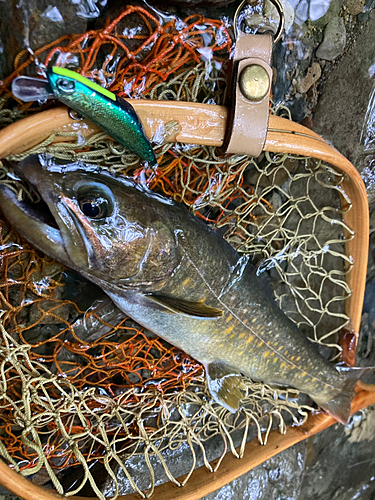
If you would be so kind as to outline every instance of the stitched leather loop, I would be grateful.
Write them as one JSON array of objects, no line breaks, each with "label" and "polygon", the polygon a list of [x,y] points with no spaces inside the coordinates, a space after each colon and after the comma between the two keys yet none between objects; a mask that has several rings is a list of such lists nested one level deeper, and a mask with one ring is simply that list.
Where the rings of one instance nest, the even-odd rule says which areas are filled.
[{"label": "stitched leather loop", "polygon": [[[270,66],[270,62],[272,50],[272,35],[263,35],[243,34],[237,39],[234,60],[234,82],[232,114],[225,149],[226,153],[246,154],[257,158],[263,150],[267,132],[269,116],[269,98],[272,79],[272,71]],[[268,75],[269,83],[268,90],[265,95],[260,101],[250,100],[245,97],[241,91],[239,84],[239,80],[242,69],[250,65],[258,65],[265,69]]]}]

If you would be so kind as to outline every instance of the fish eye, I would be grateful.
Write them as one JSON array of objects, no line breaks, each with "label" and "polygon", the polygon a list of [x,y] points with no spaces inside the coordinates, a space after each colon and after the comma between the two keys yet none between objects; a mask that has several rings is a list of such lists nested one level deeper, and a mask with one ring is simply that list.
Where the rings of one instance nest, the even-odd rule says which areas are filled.
[{"label": "fish eye", "polygon": [[95,182],[78,181],[73,188],[75,192],[75,198],[82,213],[89,218],[99,220],[111,216],[114,211],[115,205],[115,201],[114,196],[110,188],[104,184]]},{"label": "fish eye", "polygon": [[83,214],[90,218],[95,219],[103,219],[109,215],[109,209],[110,209],[108,200],[100,196],[94,196],[86,195],[78,199],[79,207]]},{"label": "fish eye", "polygon": [[56,84],[57,86],[62,92],[69,93],[73,92],[75,89],[75,84],[73,80],[63,79],[65,78],[61,78],[57,80]]}]

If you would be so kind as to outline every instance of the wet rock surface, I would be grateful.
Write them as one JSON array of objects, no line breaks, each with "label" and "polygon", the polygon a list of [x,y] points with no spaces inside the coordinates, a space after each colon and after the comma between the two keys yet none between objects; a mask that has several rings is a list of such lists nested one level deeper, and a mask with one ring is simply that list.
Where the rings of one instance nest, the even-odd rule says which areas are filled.
[{"label": "wet rock surface", "polygon": [[324,90],[314,113],[314,130],[327,139],[362,172],[368,166],[366,184],[372,201],[374,188],[371,174],[374,151],[375,141],[373,131],[373,105],[372,97],[374,85],[375,44],[370,42],[373,38],[373,34],[375,30],[375,16],[373,11],[369,22],[361,28],[356,36],[356,42],[352,47],[343,57],[339,65],[329,75],[324,85]]},{"label": "wet rock surface", "polygon": [[2,61],[0,59],[0,79],[13,72],[13,62],[18,53],[29,47],[34,50],[65,34],[85,32],[87,26],[87,18],[78,14],[86,12],[82,8],[82,1],[74,2],[67,0],[61,0],[55,5],[48,0],[12,0],[0,2],[0,40]]},{"label": "wet rock surface", "polygon": [[317,57],[325,60],[332,61],[337,58],[341,54],[345,47],[346,41],[346,31],[344,21],[340,16],[331,20],[327,25],[325,29],[323,41],[319,46],[316,52]]},{"label": "wet rock surface", "polygon": [[363,10],[365,5],[365,1],[363,0],[347,0],[345,3],[346,8],[347,8],[349,13],[353,16],[356,16],[360,14]]},{"label": "wet rock surface", "polygon": [[272,458],[249,472],[220,489],[204,497],[204,500],[224,500],[233,499],[256,500],[260,499],[275,500],[284,500],[297,499],[301,488],[301,480],[305,465],[307,450],[307,443],[302,442]]},{"label": "wet rock surface", "polygon": [[375,488],[375,456],[374,452],[375,442],[375,407],[371,406],[353,416],[347,426],[337,424],[315,436],[308,441],[306,467],[298,500],[311,500],[319,498],[319,500],[352,500],[356,499],[369,500],[374,498]]},{"label": "wet rock surface", "polygon": [[[180,447],[177,453],[168,449],[162,452],[163,457],[174,477],[177,478],[182,476],[187,473],[192,465],[193,461],[191,450],[187,442],[183,442]],[[148,468],[145,462],[144,456],[135,456],[126,461],[127,469],[137,485],[141,490],[145,490],[151,487],[151,479]],[[220,457],[224,449],[224,443],[221,436],[215,436],[210,439],[210,446],[205,446],[206,452],[206,459],[210,462]],[[168,481],[164,468],[157,456],[150,456],[150,462],[155,474],[155,487]],[[119,469],[117,477],[119,484],[119,495],[125,495],[134,492],[128,479],[123,471]],[[106,496],[110,497],[114,495],[113,481],[107,479],[104,483],[102,488]],[[196,467],[200,467],[204,465],[204,458],[200,448],[195,445],[194,450],[196,457]],[[234,444],[237,447],[241,444],[242,433],[237,431],[232,436]],[[254,427],[249,430],[249,439],[256,439],[257,433]]]}]

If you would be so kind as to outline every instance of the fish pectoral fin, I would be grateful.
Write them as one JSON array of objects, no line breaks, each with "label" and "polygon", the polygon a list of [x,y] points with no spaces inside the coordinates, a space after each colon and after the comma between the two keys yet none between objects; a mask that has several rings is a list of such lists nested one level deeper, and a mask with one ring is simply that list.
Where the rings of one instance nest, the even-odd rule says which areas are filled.
[{"label": "fish pectoral fin", "polygon": [[186,316],[193,317],[200,319],[215,319],[220,317],[223,315],[223,311],[206,305],[204,302],[191,302],[183,299],[175,298],[152,294],[146,295],[146,297],[153,301],[153,303],[158,305],[162,309],[171,313],[182,314]]},{"label": "fish pectoral fin", "polygon": [[219,404],[223,406],[231,412],[234,413],[240,408],[240,402],[244,395],[242,391],[244,391],[246,387],[242,376],[221,362],[215,362],[205,365],[207,382],[209,390],[214,400]]}]

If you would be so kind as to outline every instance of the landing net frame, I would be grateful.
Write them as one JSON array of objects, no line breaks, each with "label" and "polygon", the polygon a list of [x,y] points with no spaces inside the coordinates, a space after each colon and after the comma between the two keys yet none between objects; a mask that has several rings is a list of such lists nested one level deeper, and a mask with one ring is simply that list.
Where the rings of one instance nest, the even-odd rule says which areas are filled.
[{"label": "landing net frame", "polygon": [[[351,200],[352,208],[343,215],[345,222],[355,233],[355,237],[346,241],[346,254],[353,257],[353,269],[347,276],[347,282],[352,292],[351,297],[346,301],[345,311],[351,320],[351,331],[341,334],[341,344],[343,348],[343,357],[347,363],[353,365],[356,342],[357,342],[366,277],[369,222],[366,191],[360,176],[352,164],[320,137],[310,130],[283,118],[271,115],[265,150],[280,153],[293,153],[299,155],[319,159],[330,164],[345,175],[342,188]],[[335,423],[334,419],[324,414],[310,415],[302,427],[289,429],[285,436],[271,430],[266,447],[262,447],[257,440],[249,441],[244,447],[242,460],[237,460],[230,452],[225,456],[218,471],[210,474],[204,466],[194,471],[185,487],[177,491],[174,484],[168,483],[155,487],[154,498],[163,498],[196,499],[220,487],[281,451]],[[226,108],[219,106],[177,103],[172,108],[171,103],[136,101],[134,105],[144,124],[148,135],[152,136],[160,126],[160,119],[164,125],[172,121],[179,123],[179,133],[170,140],[189,143],[208,143],[219,147],[223,141],[227,112]],[[68,130],[74,123],[66,108],[57,108],[27,118],[8,127],[0,132],[0,157],[21,153],[42,142],[52,134]],[[1,481],[7,488],[26,499],[36,498],[51,500],[57,498],[51,492],[31,483],[1,463],[0,465]],[[375,393],[363,391],[354,399],[352,412],[375,402]],[[99,130],[90,124],[82,125],[86,139]],[[118,498],[130,500],[139,496],[130,494]],[[205,128],[205,116],[210,116],[210,126]],[[159,117],[156,122],[149,118],[153,115]],[[216,463],[212,464],[214,471]]]},{"label": "landing net frame", "polygon": [[[351,164],[321,138],[310,130],[271,114],[265,150],[274,153],[285,153],[314,158],[326,162],[345,175],[341,187],[351,201],[351,210],[345,212],[343,217],[347,226],[355,232],[355,237],[346,239],[346,255],[353,258],[353,269],[347,276],[347,287],[352,290],[351,298],[345,301],[346,313],[351,321],[350,330],[341,335],[342,354],[348,364],[353,365],[364,292],[367,259],[368,225],[368,212],[366,192],[359,175]],[[227,110],[224,106],[172,101],[165,102],[152,100],[165,91],[157,83],[156,75],[164,80],[173,74],[173,69],[190,61],[197,65],[200,61],[199,57],[186,42],[186,35],[197,37],[207,31],[195,28],[195,24],[202,24],[198,18],[190,18],[177,37],[180,44],[176,53],[171,51],[170,32],[173,22],[169,23],[157,44],[159,53],[151,66],[150,93],[147,100],[131,100],[148,134],[151,138],[174,124],[176,133],[169,133],[168,141],[221,147],[226,128]],[[155,488],[154,498],[198,498],[214,490],[291,445],[331,425],[334,421],[325,415],[311,415],[302,427],[289,429],[285,436],[273,431],[268,435],[267,447],[261,447],[256,440],[248,443],[237,452],[244,457],[238,461],[232,453],[210,465],[214,471],[221,461],[221,468],[212,474],[204,467],[193,472],[188,483],[178,491],[172,482]],[[57,108],[32,116],[15,124],[0,132],[0,157],[16,156],[35,147],[40,148],[42,141],[71,141],[78,124],[70,118],[66,108]],[[104,73],[107,80],[111,78],[107,67],[102,75],[93,68],[93,63],[103,40],[114,42],[113,33],[117,37],[113,46],[112,56],[120,45],[132,60],[131,69],[135,75],[132,85],[134,91],[142,80],[138,55],[151,42],[143,34],[139,37],[140,43],[135,52],[130,53],[116,29],[117,23],[126,15],[140,13],[154,40],[151,25],[156,18],[141,8],[131,6],[99,33],[89,32],[94,41],[91,46],[85,42],[86,35],[65,37],[73,48],[83,42],[84,48],[78,51],[84,73],[99,80]],[[37,498],[46,500],[57,497],[49,491],[39,488],[0,463],[1,480],[7,488],[26,499]],[[219,30],[220,36],[215,38],[215,50],[220,51],[225,45],[230,52],[229,36],[219,21],[210,23]],[[370,393],[362,392],[354,399],[352,411],[356,410],[373,402],[374,396]],[[22,60],[26,54],[20,54],[15,63],[16,72],[7,79],[6,84],[31,62]],[[78,128],[87,139],[100,131],[84,121]],[[125,88],[117,86],[124,78],[115,78],[110,89],[126,98]],[[49,58],[59,49],[58,45],[65,40],[60,39],[49,46]],[[197,100],[197,88],[191,96],[187,95],[185,100]],[[120,65],[117,77],[129,68]],[[39,58],[46,48],[42,48],[35,53]],[[184,99],[184,95],[177,93],[176,99]],[[139,498],[136,494],[120,498]],[[177,478],[180,484],[185,483],[185,478]],[[23,107],[30,112],[30,105]],[[56,132],[56,138],[49,137]],[[160,34],[160,22],[158,28]]]}]

